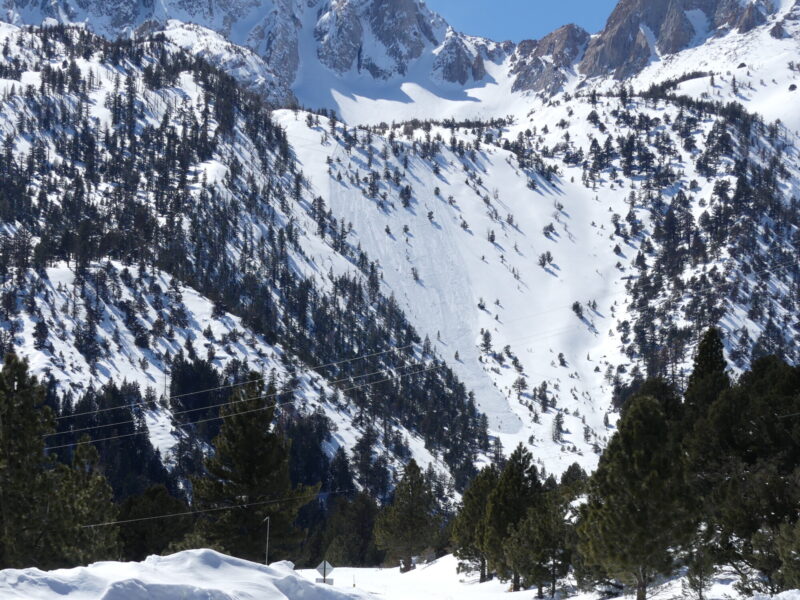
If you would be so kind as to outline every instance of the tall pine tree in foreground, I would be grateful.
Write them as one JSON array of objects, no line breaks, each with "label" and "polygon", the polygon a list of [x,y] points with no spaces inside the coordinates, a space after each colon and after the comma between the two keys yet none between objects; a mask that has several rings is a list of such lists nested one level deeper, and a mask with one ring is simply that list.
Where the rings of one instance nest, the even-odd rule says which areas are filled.
[{"label": "tall pine tree in foreground", "polygon": [[412,557],[421,552],[432,543],[439,526],[438,520],[434,514],[434,499],[417,463],[412,459],[406,466],[402,478],[396,487],[392,504],[385,508],[378,517],[375,527],[375,536],[378,547],[388,552],[390,556],[402,559],[402,572],[410,570],[412,566]]},{"label": "tall pine tree in foreground", "polygon": [[511,579],[513,591],[521,590],[522,573],[508,559],[505,546],[509,534],[524,519],[529,507],[534,503],[535,497],[541,490],[541,485],[536,468],[532,463],[532,454],[520,443],[509,458],[499,478],[496,486],[489,496],[487,504],[483,546],[488,557],[489,567],[493,569],[504,579]]},{"label": "tall pine tree in foreground", "polygon": [[510,532],[506,545],[506,559],[513,569],[521,574],[524,585],[538,587],[538,597],[543,597],[543,588],[546,584],[550,589],[550,596],[555,597],[557,581],[567,575],[570,565],[570,552],[568,546],[568,526],[566,518],[567,502],[558,487],[542,493],[529,508],[525,518],[519,525]]},{"label": "tall pine tree in foreground", "polygon": [[110,488],[99,467],[97,452],[85,436],[73,451],[72,468],[57,463],[45,454],[45,439],[53,440],[54,422],[50,409],[44,405],[45,389],[28,373],[27,364],[12,354],[7,354],[0,376],[0,568],[36,566],[42,568],[68,567],[103,559],[118,559],[117,530],[116,526],[90,527],[85,526],[113,521],[116,513]]},{"label": "tall pine tree in foreground", "polygon": [[687,571],[686,587],[697,596],[698,600],[704,600],[704,594],[715,571],[715,563],[718,559],[719,537],[713,518],[715,500],[711,493],[710,480],[704,475],[705,463],[710,457],[704,455],[704,451],[697,452],[697,441],[714,435],[708,429],[707,417],[709,409],[722,392],[730,388],[721,334],[718,328],[711,328],[705,333],[698,346],[692,371],[684,397],[684,425],[681,429],[684,438],[681,443],[687,461],[686,482],[689,487],[686,497],[688,509],[695,517],[692,538],[687,545],[685,560]]},{"label": "tall pine tree in foreground", "polygon": [[689,480],[703,499],[701,517],[706,524],[710,548],[715,562],[732,566],[740,574],[739,589],[748,595],[755,592],[776,593],[785,586],[782,564],[787,558],[784,533],[798,521],[797,500],[800,496],[800,395],[800,368],[789,366],[774,356],[757,360],[730,388],[722,391],[710,406],[685,445],[689,459]]},{"label": "tall pine tree in foreground", "polygon": [[57,511],[59,499],[52,493],[58,483],[52,462],[44,453],[44,436],[54,431],[53,418],[50,409],[43,406],[45,391],[27,371],[27,365],[12,354],[7,354],[0,378],[0,568],[37,566],[48,567],[57,563],[57,558],[48,551],[47,531],[53,531],[58,521],[53,517]]},{"label": "tall pine tree in foreground", "polygon": [[63,489],[61,495],[65,512],[61,525],[72,525],[66,529],[69,534],[65,539],[65,553],[74,564],[86,564],[103,559],[118,558],[120,550],[117,527],[109,524],[117,519],[118,508],[113,501],[113,492],[101,470],[99,454],[90,441],[89,436],[83,436],[74,451],[71,468],[63,468]]},{"label": "tall pine tree in foreground", "polygon": [[581,552],[589,562],[599,566],[611,576],[633,586],[638,600],[645,600],[648,586],[658,574],[669,574],[675,566],[675,549],[685,542],[691,533],[691,522],[686,514],[684,501],[680,493],[682,474],[675,466],[680,460],[665,412],[660,402],[651,396],[636,396],[630,402],[619,424],[619,430],[610,442],[591,481],[588,502],[583,508],[579,530]]},{"label": "tall pine tree in foreground", "polygon": [[473,569],[478,569],[480,582],[486,581],[488,574],[485,541],[486,513],[489,496],[496,487],[499,475],[497,469],[493,464],[483,468],[472,481],[464,493],[461,507],[453,523],[452,530],[452,540],[455,548],[454,553],[459,560],[459,571],[467,571]]},{"label": "tall pine tree in foreground", "polygon": [[214,440],[215,453],[205,461],[206,476],[194,479],[195,510],[210,511],[200,519],[195,533],[184,540],[184,546],[197,547],[200,543],[238,557],[260,562],[264,560],[267,528],[266,519],[270,519],[270,556],[276,560],[290,558],[302,536],[293,524],[300,508],[316,496],[319,486],[292,486],[289,471],[289,442],[273,430],[274,407],[273,390],[269,388],[265,397],[262,382],[258,381],[239,388],[229,403],[219,412],[224,419],[219,435]]}]

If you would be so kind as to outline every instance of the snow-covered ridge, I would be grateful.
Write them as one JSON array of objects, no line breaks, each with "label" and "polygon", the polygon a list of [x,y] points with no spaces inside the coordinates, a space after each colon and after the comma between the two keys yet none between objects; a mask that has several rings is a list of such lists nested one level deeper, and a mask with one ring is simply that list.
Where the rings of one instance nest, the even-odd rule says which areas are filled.
[{"label": "snow-covered ridge", "polygon": [[[465,118],[506,116],[537,105],[537,96],[548,100],[561,91],[578,89],[587,82],[614,85],[621,79],[659,71],[686,70],[695,59],[682,53],[695,51],[712,70],[723,73],[731,62],[748,62],[753,51],[773,59],[797,51],[797,20],[800,9],[794,0],[681,0],[676,2],[631,0],[619,3],[602,32],[594,36],[573,25],[562,27],[540,40],[501,43],[459,33],[418,0],[321,0],[311,3],[294,0],[260,0],[200,5],[171,0],[147,8],[139,5],[61,0],[42,7],[29,0],[22,0],[6,7],[6,18],[13,23],[39,24],[44,20],[84,24],[110,38],[125,35],[147,36],[161,30],[175,43],[210,60],[277,104],[332,109],[349,123],[369,123],[442,115]],[[776,99],[770,106],[787,105]]]}]

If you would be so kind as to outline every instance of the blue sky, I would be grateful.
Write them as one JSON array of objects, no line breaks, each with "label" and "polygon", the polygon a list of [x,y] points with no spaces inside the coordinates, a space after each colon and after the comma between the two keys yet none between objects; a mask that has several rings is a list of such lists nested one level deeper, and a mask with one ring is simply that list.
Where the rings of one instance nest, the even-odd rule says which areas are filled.
[{"label": "blue sky", "polygon": [[573,22],[585,28],[591,33],[596,33],[602,28],[618,0],[426,0],[427,6],[440,14],[456,29],[468,34],[484,36],[497,41],[501,41],[509,39],[516,42],[528,38],[538,39],[562,25]]}]

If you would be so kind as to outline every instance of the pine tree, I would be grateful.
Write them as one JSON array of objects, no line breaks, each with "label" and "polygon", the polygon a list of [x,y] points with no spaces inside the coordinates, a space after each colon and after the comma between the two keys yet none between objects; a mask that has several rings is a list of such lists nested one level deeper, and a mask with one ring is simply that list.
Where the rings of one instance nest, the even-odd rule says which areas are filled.
[{"label": "pine tree", "polygon": [[708,541],[705,546],[717,562],[733,565],[740,574],[739,588],[745,593],[760,592],[776,593],[782,587],[779,542],[781,527],[796,522],[800,449],[796,441],[798,420],[793,416],[800,412],[800,368],[790,367],[775,357],[760,359],[732,386],[721,393],[698,424],[686,446],[690,482],[704,500],[698,507]]},{"label": "pine tree", "polygon": [[521,573],[508,562],[504,547],[510,531],[517,526],[527,513],[528,508],[541,488],[536,468],[532,465],[532,454],[520,443],[509,458],[498,479],[497,484],[489,496],[486,511],[486,521],[483,544],[490,568],[495,570],[503,578],[512,580],[513,591],[519,591],[521,583]]},{"label": "pine tree", "polygon": [[413,556],[424,550],[434,539],[439,523],[434,514],[434,499],[416,462],[412,459],[406,466],[402,477],[395,490],[393,502],[380,513],[376,522],[375,531],[377,546],[402,561],[401,571],[405,572],[411,569]]},{"label": "pine tree", "polygon": [[[190,531],[192,524],[192,517],[187,516],[150,520],[146,520],[124,524],[120,529],[120,539],[122,547],[122,555],[125,560],[140,561],[152,554],[163,554],[171,543],[178,541]],[[185,502],[172,496],[164,485],[154,485],[145,490],[142,494],[128,498],[120,506],[119,520],[145,519],[153,516],[184,513],[190,510]]]},{"label": "pine tree", "polygon": [[48,567],[58,565],[58,558],[49,551],[44,532],[57,530],[55,515],[59,500],[53,492],[58,482],[52,463],[44,453],[44,436],[54,431],[52,414],[48,407],[42,407],[46,392],[27,371],[27,364],[12,354],[7,354],[0,378],[0,568],[19,568],[33,566]]},{"label": "pine tree", "polygon": [[498,470],[493,464],[482,469],[466,489],[463,496],[461,507],[452,525],[452,540],[455,548],[454,554],[460,560],[459,569],[463,572],[477,567],[481,583],[487,580],[487,559],[484,547],[487,503],[490,495],[497,483],[499,475]]},{"label": "pine tree", "polygon": [[64,474],[61,495],[65,514],[60,524],[66,531],[68,535],[63,538],[65,559],[75,564],[87,564],[100,560],[111,560],[119,557],[118,526],[109,524],[117,519],[118,509],[113,500],[113,491],[101,471],[99,455],[87,436],[83,436],[74,450],[71,468],[66,470]]},{"label": "pine tree", "polygon": [[349,460],[343,447],[340,446],[335,453],[330,465],[330,469],[328,473],[328,484],[327,489],[334,492],[341,493],[349,493],[349,490],[354,490],[354,482]]},{"label": "pine tree", "polygon": [[694,515],[693,535],[686,548],[687,581],[686,585],[689,591],[702,600],[715,570],[717,539],[715,525],[711,522],[713,513],[708,504],[716,502],[710,494],[709,481],[702,475],[707,457],[697,455],[696,438],[708,436],[707,417],[709,409],[723,391],[730,387],[730,381],[726,372],[727,366],[724,356],[721,332],[715,327],[707,331],[698,345],[693,368],[684,397],[684,427],[680,428],[685,438],[681,441],[688,464],[686,478],[689,489],[685,498],[688,510]]},{"label": "pine tree", "polygon": [[550,597],[555,597],[557,582],[567,574],[570,564],[570,553],[567,543],[568,535],[566,517],[567,503],[561,496],[559,488],[555,488],[539,495],[535,503],[530,506],[525,517],[517,527],[510,531],[505,548],[507,562],[520,573],[526,586],[537,586],[538,596],[542,598],[544,585],[550,585]]},{"label": "pine tree", "polygon": [[637,600],[645,600],[648,586],[656,575],[670,573],[675,565],[675,551],[691,534],[691,523],[686,514],[681,494],[677,491],[682,474],[674,467],[679,460],[669,432],[669,423],[660,402],[649,396],[637,396],[632,399],[619,424],[619,429],[610,442],[591,481],[588,502],[583,508],[579,530],[581,551],[588,561],[601,567],[610,575],[635,586]]},{"label": "pine tree", "polygon": [[[209,546],[248,560],[259,561],[264,559],[266,532],[266,518],[270,519],[270,556],[277,558],[287,558],[299,542],[300,536],[293,524],[299,510],[315,496],[319,487],[291,486],[288,459],[288,442],[273,430],[274,407],[270,403],[273,399],[264,397],[263,382],[257,381],[238,388],[230,403],[219,412],[225,418],[219,434],[214,440],[215,454],[205,461],[207,475],[193,480],[195,508],[199,510],[214,510],[199,521],[195,539],[186,541],[191,545],[199,539]],[[252,374],[251,379],[257,379],[257,374]],[[248,505],[241,508],[225,508]]]},{"label": "pine tree", "polygon": [[27,371],[27,363],[8,353],[0,377],[0,564],[3,568],[36,566],[43,568],[66,567],[101,559],[117,558],[117,530],[115,526],[89,527],[85,526],[114,521],[116,514],[110,487],[100,471],[98,454],[85,436],[75,448],[71,468],[56,464],[44,453],[45,439],[54,440],[54,421],[49,407],[43,406],[46,392]]},{"label": "pine tree", "polygon": [[726,372],[727,364],[724,357],[721,333],[717,328],[710,328],[699,343],[695,358],[693,370],[689,380],[685,396],[685,415],[688,427],[692,428],[697,420],[704,417],[710,406],[719,395],[723,391],[730,386],[730,380]]},{"label": "pine tree", "polygon": [[375,542],[374,531],[375,520],[378,514],[378,507],[374,500],[362,491],[352,500],[340,497],[333,504],[323,537],[324,555],[325,559],[336,565],[359,567],[364,566],[374,566],[381,563],[384,554],[378,550]]}]

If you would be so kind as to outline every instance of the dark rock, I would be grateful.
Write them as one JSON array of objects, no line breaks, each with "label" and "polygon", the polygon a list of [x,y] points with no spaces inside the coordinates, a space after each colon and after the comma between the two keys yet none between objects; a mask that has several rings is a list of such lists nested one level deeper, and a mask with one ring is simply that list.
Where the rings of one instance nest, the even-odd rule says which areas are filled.
[{"label": "dark rock", "polygon": [[736,27],[741,33],[745,33],[751,31],[757,27],[766,23],[766,16],[757,4],[749,4],[741,16],[736,25]]},{"label": "dark rock", "polygon": [[516,76],[512,87],[513,91],[547,91],[554,94],[561,88],[566,80],[566,74],[572,67],[583,51],[590,37],[586,31],[572,23],[559,29],[538,41],[532,40],[524,40],[518,45],[512,58],[514,62],[511,73]]},{"label": "dark rock", "polygon": [[591,40],[579,68],[580,72],[591,77],[610,73],[621,79],[635,74],[648,64],[653,56],[653,49],[647,38],[651,35],[659,55],[673,54],[689,47],[698,35],[687,16],[687,11],[700,10],[707,16],[711,30],[710,35],[718,34],[733,29],[746,32],[766,23],[768,15],[776,11],[779,7],[770,0],[757,0],[744,6],[739,0],[621,0],[612,13],[603,31]]}]

